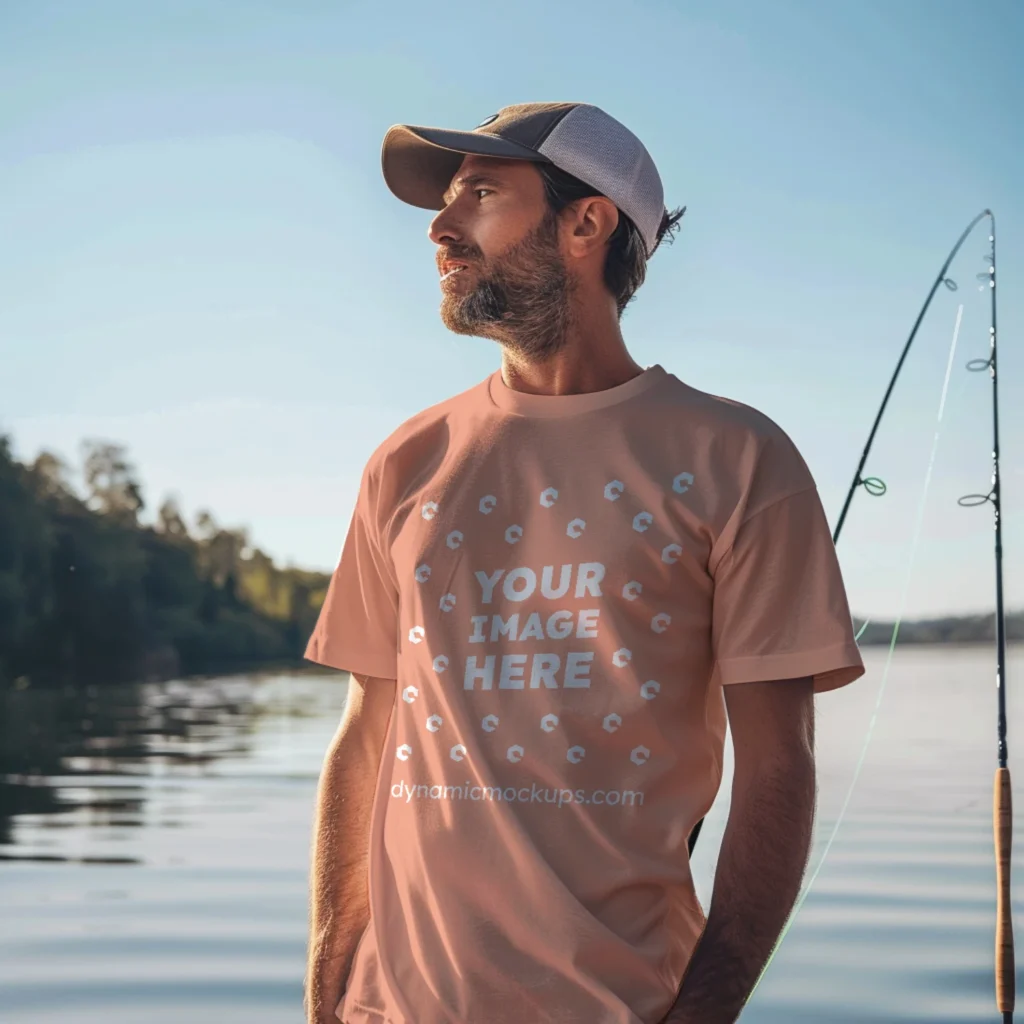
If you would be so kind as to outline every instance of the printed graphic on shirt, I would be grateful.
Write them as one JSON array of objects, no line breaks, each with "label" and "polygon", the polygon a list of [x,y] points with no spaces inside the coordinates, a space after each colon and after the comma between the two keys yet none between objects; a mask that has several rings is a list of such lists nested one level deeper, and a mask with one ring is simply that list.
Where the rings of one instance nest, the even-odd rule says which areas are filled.
[{"label": "printed graphic on shirt", "polygon": [[[548,486],[518,501],[519,509],[503,508],[496,495],[487,493],[462,506],[459,522],[446,522],[444,501],[422,500],[419,516],[431,525],[414,573],[423,619],[408,627],[408,644],[423,648],[427,663],[455,701],[454,687],[465,695],[497,694],[501,701],[548,703],[557,691],[579,694],[585,708],[589,692],[601,686],[615,691],[594,704],[597,735],[612,736],[623,726],[624,715],[657,701],[664,688],[661,680],[644,676],[643,658],[657,644],[671,644],[672,614],[654,607],[644,616],[645,579],[620,579],[605,561],[573,558],[573,545],[589,529],[584,509],[563,509],[557,486]],[[465,762],[481,742],[491,744],[491,763],[502,762],[513,771],[531,756],[554,768],[556,760],[569,770],[592,756],[604,756],[602,764],[614,770],[607,753],[589,752],[587,742],[562,732],[560,715],[551,709],[538,714],[534,728],[539,743],[531,746],[526,736],[505,734],[500,707],[477,718],[478,732],[474,737],[453,736],[433,707],[416,716],[423,743],[440,744],[450,762]],[[600,538],[613,555],[642,535],[655,565],[676,566],[684,552],[682,544],[655,529],[655,514],[629,503],[626,483],[617,478],[594,484],[594,500],[616,506],[611,535]],[[528,531],[538,531],[544,552],[565,552],[564,561],[550,556],[530,565],[505,557],[505,567],[474,568],[460,576],[461,588],[452,582],[450,565],[480,539],[479,551],[517,550]],[[426,785],[395,781],[392,796],[404,799],[492,799],[525,800],[517,787],[473,787],[470,783]],[[574,803],[642,803],[642,793],[634,790],[597,790],[567,789],[549,790],[546,801],[558,806]],[[612,755],[625,766],[646,766],[652,757],[649,742],[639,742]],[[622,622],[638,622],[636,615],[604,616],[609,601],[637,608],[643,617],[639,635],[622,635]],[[685,494],[694,483],[693,474],[684,471],[664,484],[667,494]],[[417,755],[414,743],[399,743],[394,756],[406,762]],[[625,705],[632,690],[631,704],[609,712],[608,700],[620,694]],[[402,692],[407,704],[419,698],[415,686]],[[535,785],[527,790],[533,803],[539,799]],[[560,748],[545,739],[562,737]],[[606,534],[610,520],[601,520]]]}]

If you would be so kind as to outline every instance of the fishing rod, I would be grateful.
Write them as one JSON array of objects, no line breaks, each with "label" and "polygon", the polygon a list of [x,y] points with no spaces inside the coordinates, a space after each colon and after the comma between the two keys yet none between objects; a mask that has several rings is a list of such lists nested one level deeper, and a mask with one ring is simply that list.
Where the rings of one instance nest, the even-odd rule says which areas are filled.
[{"label": "fishing rod", "polygon": [[989,240],[992,245],[988,272],[991,300],[990,355],[988,360],[974,360],[968,364],[968,370],[981,371],[989,367],[992,383],[993,434],[993,470],[991,491],[985,495],[968,495],[958,500],[962,506],[974,506],[992,502],[994,516],[996,583],[996,620],[998,724],[998,764],[994,781],[994,823],[997,863],[996,990],[998,1006],[1003,1015],[1004,1024],[1012,1024],[1015,996],[1015,970],[1014,941],[1011,911],[1010,873],[1012,845],[1012,791],[1008,761],[1005,695],[1005,653],[1006,643],[1003,601],[1001,495],[999,468],[1000,450],[998,408],[995,224],[992,214]]},{"label": "fishing rod", "polygon": [[966,239],[980,221],[987,217],[990,223],[989,242],[992,248],[984,257],[988,270],[976,275],[983,287],[987,283],[990,294],[989,358],[971,360],[966,367],[972,373],[989,369],[992,383],[993,469],[991,490],[986,494],[971,494],[960,498],[957,503],[966,508],[991,503],[993,507],[996,599],[995,630],[997,663],[996,678],[997,702],[997,758],[993,794],[993,824],[997,882],[997,911],[995,937],[995,984],[996,1002],[1004,1024],[1012,1024],[1015,999],[1015,962],[1011,907],[1012,791],[1008,762],[1005,690],[1006,678],[1006,644],[1003,594],[1002,525],[997,358],[996,256],[994,215],[987,209],[976,216],[963,232],[940,270],[907,340],[876,417],[834,531],[833,542],[837,542],[855,492],[862,485],[873,497],[886,493],[886,483],[875,477],[862,477],[863,471],[880,423],[906,357],[940,283],[955,292],[957,283],[946,275],[952,262]]}]

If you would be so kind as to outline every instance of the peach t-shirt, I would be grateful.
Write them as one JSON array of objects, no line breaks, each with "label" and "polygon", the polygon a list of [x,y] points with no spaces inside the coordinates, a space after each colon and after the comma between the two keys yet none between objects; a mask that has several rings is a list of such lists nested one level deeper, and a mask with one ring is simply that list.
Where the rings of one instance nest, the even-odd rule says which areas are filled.
[{"label": "peach t-shirt", "polygon": [[752,408],[695,390],[656,365],[619,387],[597,393],[552,397],[513,392],[496,372],[479,385],[410,419],[379,447],[367,465],[351,526],[306,657],[365,676],[398,679],[374,805],[369,872],[371,914],[337,1016],[347,1024],[654,1024],[669,1010],[705,920],[690,877],[686,837],[712,804],[720,784],[726,719],[722,686],[813,675],[818,693],[846,684],[864,674],[835,550],[813,478],[794,444],[776,424]]}]

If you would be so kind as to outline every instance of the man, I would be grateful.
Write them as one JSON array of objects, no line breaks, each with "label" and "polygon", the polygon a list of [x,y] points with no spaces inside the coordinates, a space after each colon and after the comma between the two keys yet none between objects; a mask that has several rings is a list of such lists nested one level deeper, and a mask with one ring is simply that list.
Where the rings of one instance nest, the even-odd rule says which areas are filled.
[{"label": "man", "polygon": [[[411,418],[378,448],[366,466],[351,526],[306,657],[352,674],[347,711],[323,766],[315,834],[307,1008],[310,1022],[354,1024],[725,1024],[736,1020],[797,896],[809,849],[814,809],[813,694],[848,684],[864,672],[831,537],[811,473],[787,435],[761,412],[691,388],[659,366],[643,368],[630,358],[619,317],[644,279],[646,261],[680,220],[664,208],[661,179],[647,150],[626,127],[592,105],[558,103],[508,106],[470,132],[396,125],[384,139],[382,172],[398,199],[438,212],[430,227],[441,279],[441,317],[451,331],[493,339],[501,345],[502,368],[477,386]],[[707,918],[693,891],[686,840],[713,802],[721,780],[726,715],[736,748],[731,807]]]}]

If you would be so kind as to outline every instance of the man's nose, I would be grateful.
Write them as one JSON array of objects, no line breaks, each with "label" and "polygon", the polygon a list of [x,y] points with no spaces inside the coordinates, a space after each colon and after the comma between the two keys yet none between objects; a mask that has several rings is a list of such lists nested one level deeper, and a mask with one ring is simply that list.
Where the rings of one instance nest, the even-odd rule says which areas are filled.
[{"label": "man's nose", "polygon": [[450,206],[438,212],[431,222],[428,231],[428,237],[436,245],[461,243],[462,236]]}]

